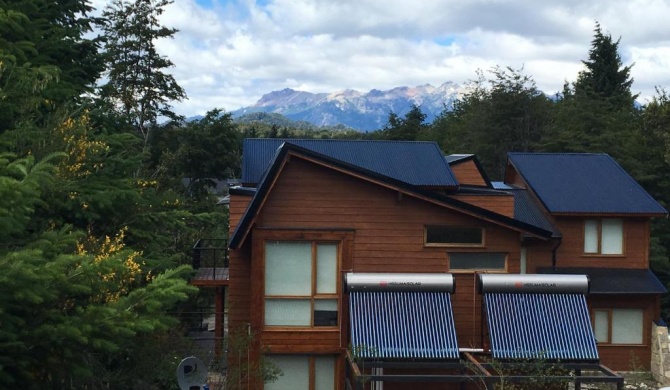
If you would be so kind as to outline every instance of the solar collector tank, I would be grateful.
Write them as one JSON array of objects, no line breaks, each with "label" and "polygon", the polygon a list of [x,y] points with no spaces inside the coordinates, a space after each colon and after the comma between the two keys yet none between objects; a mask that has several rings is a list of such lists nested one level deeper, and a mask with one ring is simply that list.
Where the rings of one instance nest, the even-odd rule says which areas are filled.
[{"label": "solar collector tank", "polygon": [[345,273],[345,284],[347,292],[364,291],[434,291],[454,293],[454,278],[452,274],[408,273]]},{"label": "solar collector tank", "polygon": [[492,293],[531,293],[554,294],[588,294],[589,290],[589,280],[587,275],[544,274],[479,274],[479,290],[481,294]]}]

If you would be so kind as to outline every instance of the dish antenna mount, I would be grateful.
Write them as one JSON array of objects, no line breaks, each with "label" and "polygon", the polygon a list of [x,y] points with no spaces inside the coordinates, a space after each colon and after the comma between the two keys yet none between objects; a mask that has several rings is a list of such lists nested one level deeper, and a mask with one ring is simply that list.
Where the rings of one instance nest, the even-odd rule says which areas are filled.
[{"label": "dish antenna mount", "polygon": [[207,382],[208,375],[208,371],[207,367],[201,359],[193,356],[185,358],[181,361],[177,369],[177,374],[178,384],[181,390],[201,390]]}]

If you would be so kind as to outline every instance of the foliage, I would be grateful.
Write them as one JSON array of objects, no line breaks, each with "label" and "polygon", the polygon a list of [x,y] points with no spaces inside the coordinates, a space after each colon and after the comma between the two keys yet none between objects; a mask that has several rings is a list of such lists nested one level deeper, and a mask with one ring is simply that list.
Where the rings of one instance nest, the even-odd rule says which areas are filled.
[{"label": "foliage", "polygon": [[87,16],[92,9],[87,0],[66,0],[57,2],[45,0],[14,0],[12,1],[0,1],[0,132],[15,127],[18,122],[24,122],[28,119],[39,120],[54,108],[60,105],[83,101],[83,94],[92,91],[93,84],[98,78],[102,69],[101,59],[98,54],[99,38],[87,38],[86,34],[91,33],[91,26],[95,21]]},{"label": "foliage", "polygon": [[[275,381],[283,374],[277,365],[263,355],[256,362],[249,359],[252,350],[256,341],[257,334],[250,332],[245,326],[237,329],[232,329],[229,333],[225,348],[228,352],[228,360],[235,363],[229,366],[227,371],[225,383],[218,387],[218,390],[240,390],[247,389],[249,384],[270,383]],[[213,387],[212,390],[217,389],[217,387]]]},{"label": "foliage", "polygon": [[104,47],[108,82],[103,86],[101,91],[103,98],[109,100],[112,104],[134,128],[142,138],[146,147],[149,140],[151,129],[156,125],[159,118],[178,119],[177,115],[171,109],[170,102],[185,99],[187,94],[171,75],[164,71],[174,64],[167,58],[158,54],[155,43],[159,39],[171,38],[177,30],[160,25],[158,18],[172,1],[168,0],[113,0],[102,13],[106,21],[102,25],[106,40]]},{"label": "foliage", "polygon": [[[494,385],[494,389],[499,390],[526,390],[545,389],[549,390],[556,389],[565,389],[570,381],[566,379],[555,379],[559,377],[568,377],[571,373],[569,369],[565,368],[558,362],[550,362],[541,358],[509,363],[492,362],[493,368],[497,371],[502,379]],[[523,380],[515,380],[513,376],[523,376],[528,377]]]},{"label": "foliage", "polygon": [[0,364],[0,382],[30,388],[47,387],[60,388],[66,383],[76,384],[91,378],[90,361],[118,351],[132,349],[134,337],[175,326],[175,319],[165,313],[171,306],[187,297],[193,290],[184,279],[189,269],[181,267],[152,275],[138,251],[127,247],[124,242],[124,230],[115,236],[99,238],[88,236],[66,225],[55,225],[41,231],[27,229],[39,215],[39,204],[45,202],[44,194],[57,181],[56,166],[50,162],[60,156],[55,155],[49,159],[37,162],[30,156],[23,159],[15,159],[5,156],[0,167],[0,178],[3,195],[12,196],[13,202],[2,206],[0,213],[5,224],[0,249],[0,265],[4,271],[0,277],[0,300],[3,304],[0,313],[0,347],[3,351]]},{"label": "foliage", "polygon": [[188,178],[188,184],[184,187],[187,194],[199,196],[206,194],[208,189],[216,186],[215,180],[221,180],[238,177],[240,172],[242,136],[233,122],[230,114],[222,114],[220,110],[212,110],[202,119],[190,122],[183,126],[165,126],[155,131],[151,146],[152,160],[156,167],[158,177],[164,180],[168,178]]},{"label": "foliage", "polygon": [[507,151],[533,151],[535,143],[542,139],[549,119],[551,101],[537,90],[534,80],[520,70],[496,67],[488,71],[491,76],[488,80],[483,73],[479,71],[477,80],[471,82],[469,92],[454,104],[453,110],[443,112],[432,125],[430,133],[432,139],[438,140],[443,149],[450,153],[475,153],[492,179],[501,179],[505,165]]},{"label": "foliage", "polygon": [[381,135],[384,139],[395,140],[413,141],[418,139],[421,134],[426,131],[426,123],[425,125],[426,116],[417,105],[413,104],[409,111],[405,115],[403,119],[393,112],[390,113],[387,123],[381,131]]},{"label": "foliage", "polygon": [[618,50],[620,40],[614,41],[610,35],[603,35],[600,24],[596,22],[588,60],[582,61],[586,68],[584,71],[580,72],[575,85],[576,92],[590,94],[594,98],[600,98],[614,100],[618,106],[632,106],[636,96],[632,95],[630,89],[634,80],[629,76],[632,65],[623,66]]}]

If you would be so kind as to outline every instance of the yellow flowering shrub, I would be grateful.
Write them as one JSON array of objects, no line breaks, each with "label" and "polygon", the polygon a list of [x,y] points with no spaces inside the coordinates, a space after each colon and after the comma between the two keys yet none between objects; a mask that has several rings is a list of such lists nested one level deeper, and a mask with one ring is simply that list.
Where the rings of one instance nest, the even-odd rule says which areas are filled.
[{"label": "yellow flowering shrub", "polygon": [[[130,251],[125,247],[124,238],[128,227],[124,227],[113,237],[106,236],[100,239],[94,237],[90,234],[83,240],[77,243],[77,253],[81,255],[89,255],[93,256],[95,264],[106,266],[111,264],[111,267],[100,267],[101,271],[97,274],[103,282],[109,282],[114,286],[107,289],[104,296],[98,297],[99,300],[109,302],[118,300],[120,296],[127,294],[132,286],[139,283],[143,271],[141,266],[146,265],[140,259],[142,253],[137,251]],[[115,267],[113,262],[119,263]],[[149,274],[146,280],[150,280]]]},{"label": "yellow flowering shrub", "polygon": [[109,146],[104,142],[92,139],[90,135],[91,128],[90,119],[86,113],[78,118],[69,118],[62,123],[55,131],[65,146],[65,152],[67,156],[58,168],[59,175],[63,177],[80,178],[85,177],[97,170],[103,168],[103,160],[94,158],[100,156],[109,151]]}]

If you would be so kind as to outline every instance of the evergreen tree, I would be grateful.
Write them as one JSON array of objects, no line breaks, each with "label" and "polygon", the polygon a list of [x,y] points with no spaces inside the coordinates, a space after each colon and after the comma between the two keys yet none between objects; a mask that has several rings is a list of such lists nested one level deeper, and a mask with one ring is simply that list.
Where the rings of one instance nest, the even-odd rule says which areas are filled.
[{"label": "evergreen tree", "polygon": [[427,125],[425,124],[426,114],[423,113],[418,105],[413,104],[409,111],[402,118],[393,112],[390,113],[387,123],[381,131],[381,135],[384,139],[395,140],[416,140],[426,131]]},{"label": "evergreen tree", "polygon": [[617,105],[632,105],[635,98],[631,93],[631,87],[634,80],[629,76],[632,65],[623,66],[618,49],[620,40],[614,41],[610,35],[603,34],[600,24],[596,22],[594,34],[588,59],[582,61],[586,69],[580,72],[575,87],[575,93],[593,94],[597,97],[615,101]]},{"label": "evergreen tree", "polygon": [[145,146],[148,144],[151,130],[161,117],[176,120],[180,117],[172,111],[171,103],[186,98],[185,92],[178,84],[172,75],[165,73],[166,69],[173,66],[172,60],[158,54],[155,43],[159,39],[171,38],[178,30],[162,26],[157,17],[164,12],[164,8],[171,4],[172,0],[113,0],[104,11],[103,15],[106,20],[102,27],[106,41],[104,49],[107,66],[107,74],[108,82],[102,88],[102,96],[110,101],[113,105],[133,127],[142,138]]},{"label": "evergreen tree", "polygon": [[[44,116],[63,105],[81,101],[85,93],[91,92],[102,70],[102,60],[98,53],[99,39],[86,37],[95,21],[87,16],[92,9],[87,0],[67,0],[59,1],[37,0],[0,0],[0,132],[14,128],[16,124],[29,118],[41,120]],[[31,88],[24,88],[32,83]],[[33,93],[39,90],[39,94]]]},{"label": "evergreen tree", "polygon": [[640,111],[634,107],[634,97],[630,90],[633,81],[630,77],[631,66],[623,66],[618,51],[619,41],[613,41],[611,36],[602,34],[600,26],[597,22],[588,59],[583,62],[586,69],[580,73],[574,85],[565,85],[562,98],[553,111],[553,117],[546,136],[541,143],[541,150],[556,152],[592,152],[607,153],[619,161],[625,169],[635,177],[642,174],[643,170],[640,153],[643,153],[640,134]]},{"label": "evergreen tree", "polygon": [[551,101],[536,89],[534,80],[520,70],[496,67],[489,72],[491,76],[488,80],[482,72],[478,72],[478,78],[471,83],[469,92],[456,102],[452,111],[445,111],[433,122],[430,132],[444,150],[450,153],[476,153],[487,173],[494,179],[500,179],[504,171],[507,153],[511,151],[533,151],[543,135],[549,120]]}]

